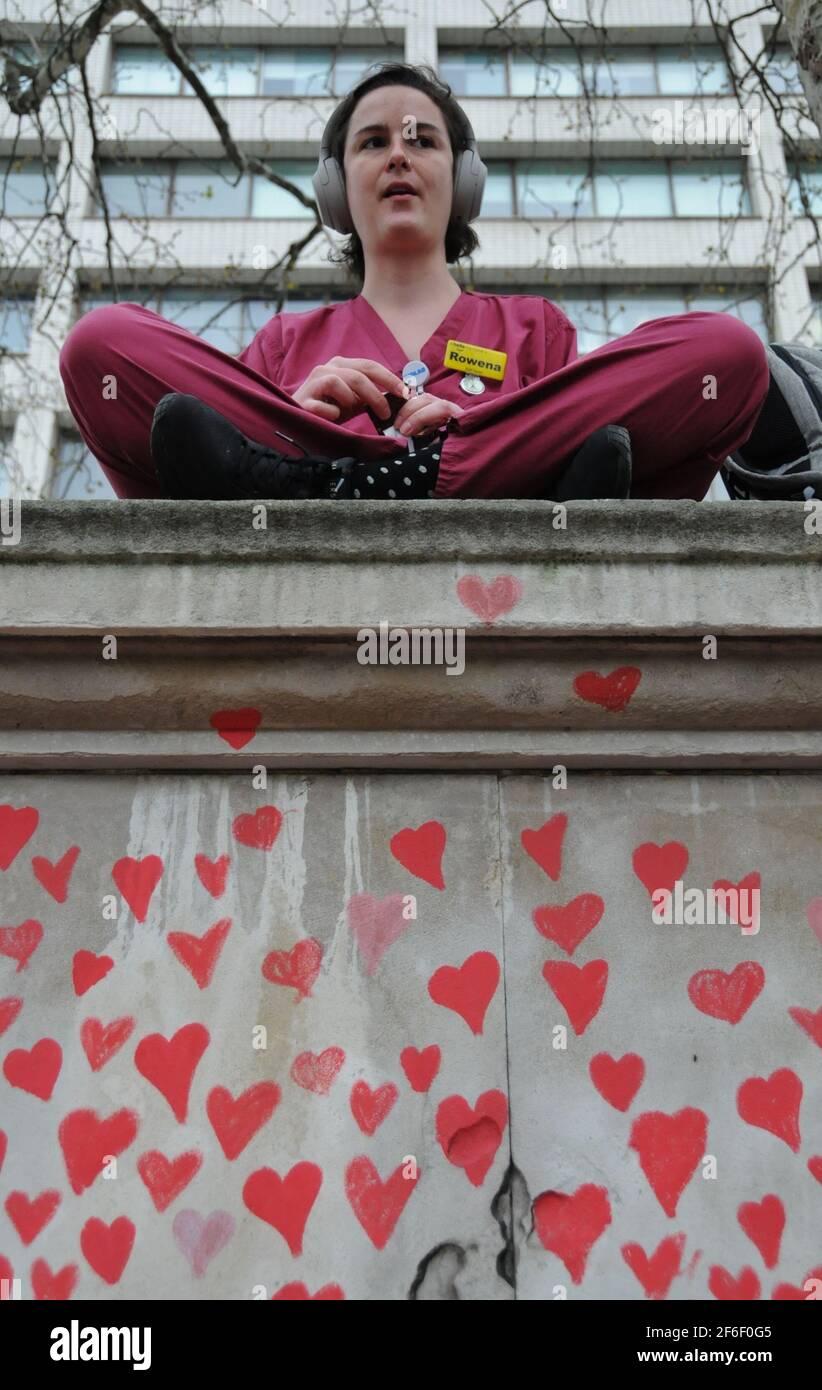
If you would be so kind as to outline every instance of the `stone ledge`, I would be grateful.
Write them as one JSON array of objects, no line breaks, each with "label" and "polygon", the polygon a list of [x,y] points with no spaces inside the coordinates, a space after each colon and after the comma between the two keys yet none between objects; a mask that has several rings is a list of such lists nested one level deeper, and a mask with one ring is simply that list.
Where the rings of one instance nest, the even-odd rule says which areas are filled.
[{"label": "stone ledge", "polygon": [[254,502],[155,501],[55,502],[24,501],[21,505],[23,535],[19,545],[0,547],[3,561],[21,563],[58,559],[72,565],[113,558],[120,564],[154,563],[164,557],[205,565],[234,558],[265,564],[275,559],[398,562],[440,559],[538,561],[551,559],[601,561],[604,556],[626,563],[665,558],[680,564],[717,557],[802,562],[822,560],[822,538],[804,534],[804,504],[788,502],[746,503],[676,501],[578,502],[567,504],[568,526],[564,531],[551,528],[553,503],[530,500],[390,502],[267,502],[268,530],[254,530],[250,521]]},{"label": "stone ledge", "polygon": [[[803,503],[578,503],[568,506],[568,530],[553,530],[550,502],[341,503],[269,503],[267,531],[252,530],[252,503],[23,503],[21,543],[0,547],[4,567],[0,589],[0,635],[129,636],[345,637],[385,619],[393,625],[463,627],[469,635],[568,637],[694,637],[706,633],[777,638],[822,635],[821,537],[805,534]],[[464,594],[464,581],[481,590],[500,576],[517,591],[514,602],[497,603],[491,616]]]},{"label": "stone ledge", "polygon": [[[269,504],[267,532],[251,529],[252,503],[24,503],[20,544],[0,547],[0,764],[7,769],[120,767],[241,769],[262,761],[271,767],[546,768],[557,762],[587,768],[822,767],[822,583],[822,538],[805,533],[803,504],[577,503],[568,507],[568,530],[553,530],[551,503],[473,502]],[[357,660],[357,634],[384,621],[397,628],[455,629],[464,636],[464,673],[452,679],[442,665],[362,665]],[[248,747],[234,753],[209,725],[215,711],[258,709],[260,726]],[[612,677],[626,667],[635,688],[616,707],[576,688],[582,674]],[[719,660],[702,660],[704,636],[717,637]],[[117,637],[117,661],[104,661],[102,637]]]},{"label": "stone ledge", "polygon": [[247,784],[249,769],[261,765],[270,770],[406,773],[549,772],[558,764],[574,771],[692,772],[702,770],[817,772],[822,768],[822,731],[755,730],[742,733],[699,729],[625,731],[613,728],[581,731],[429,730],[355,730],[261,731],[247,748],[233,752],[210,731],[164,731],[14,730],[0,732],[0,770],[8,772],[70,771],[97,774],[132,769],[161,775],[165,772],[240,774]]}]

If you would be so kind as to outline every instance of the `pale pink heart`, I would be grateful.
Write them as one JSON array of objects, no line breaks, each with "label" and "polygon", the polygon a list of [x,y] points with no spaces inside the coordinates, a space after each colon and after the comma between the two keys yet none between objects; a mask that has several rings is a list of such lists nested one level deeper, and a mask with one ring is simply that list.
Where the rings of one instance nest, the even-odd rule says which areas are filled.
[{"label": "pale pink heart", "polygon": [[172,1230],[176,1242],[189,1261],[195,1278],[203,1276],[210,1261],[229,1241],[235,1230],[235,1219],[226,1211],[214,1211],[207,1219],[192,1209],[179,1211],[173,1222]]},{"label": "pale pink heart", "polygon": [[818,897],[811,900],[807,905],[806,910],[807,919],[812,931],[822,945],[822,897]]},{"label": "pale pink heart", "polygon": [[457,594],[462,604],[473,612],[487,625],[492,624],[497,618],[513,609],[520,600],[523,590],[522,582],[513,575],[497,575],[491,584],[486,584],[480,576],[472,574],[461,577],[457,584]]},{"label": "pale pink heart", "polygon": [[357,941],[367,976],[374,973],[386,951],[410,925],[411,919],[406,919],[402,913],[404,894],[398,893],[383,899],[378,899],[367,893],[358,893],[350,899],[347,906],[349,925]]}]

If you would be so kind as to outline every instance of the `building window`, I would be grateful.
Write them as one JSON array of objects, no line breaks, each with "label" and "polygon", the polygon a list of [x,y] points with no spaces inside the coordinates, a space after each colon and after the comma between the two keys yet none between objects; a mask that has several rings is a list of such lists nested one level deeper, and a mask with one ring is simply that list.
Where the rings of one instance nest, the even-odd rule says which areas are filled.
[{"label": "building window", "polygon": [[97,460],[87,448],[84,441],[72,430],[60,430],[56,449],[53,456],[53,466],[48,488],[48,497],[53,500],[89,500],[114,498],[116,494]]},{"label": "building window", "polygon": [[537,295],[550,299],[564,311],[577,329],[578,354],[584,355],[629,332],[650,319],[699,311],[733,313],[757,332],[765,343],[769,340],[765,303],[761,293],[750,286],[725,290],[687,286],[646,287],[642,286],[577,287],[476,286],[481,293]]},{"label": "building window", "polygon": [[15,295],[9,291],[0,296],[0,354],[9,354],[22,355],[28,351],[34,308],[34,295]]},{"label": "building window", "polygon": [[55,193],[53,165],[38,158],[28,157],[1,157],[0,162],[0,213],[9,218],[41,216],[50,209]]},{"label": "building window", "polygon": [[[257,95],[259,83],[259,51],[253,47],[211,47],[201,46],[192,51],[193,64],[198,76],[210,94],[215,97]],[[191,90],[188,83],[184,81],[184,90]]]},{"label": "building window", "polygon": [[501,48],[487,47],[483,49],[441,46],[439,56],[439,74],[452,88],[456,97],[513,96],[569,97],[586,95],[627,97],[659,94],[706,95],[730,94],[732,88],[723,53],[714,45],[610,45],[606,49],[568,46]]},{"label": "building window", "polygon": [[147,95],[176,95],[181,89],[181,74],[160,48],[153,45],[118,45],[115,49],[112,76],[112,90],[116,93],[126,95],[134,94]]},{"label": "building window", "polygon": [[[145,287],[123,290],[120,302],[137,302],[204,339],[227,354],[235,356],[241,352],[276,311],[277,297],[264,298],[258,292],[246,294],[238,287],[235,291],[205,287]],[[314,290],[296,288],[287,294],[281,312],[302,312],[351,297],[351,293],[337,287],[320,287]],[[80,313],[114,302],[110,294],[86,294],[81,298]]]},{"label": "building window", "polygon": [[[259,175],[255,175],[252,182],[251,205],[251,216],[259,218],[304,218],[312,215],[289,192]],[[293,183],[300,191],[313,200],[315,196],[311,178],[317,167],[317,160],[293,160],[271,161],[271,169]]]},{"label": "building window", "polygon": [[8,497],[14,494],[14,486],[12,480],[15,470],[12,460],[11,449],[14,431],[11,425],[0,425],[0,496]]},{"label": "building window", "polygon": [[777,44],[774,48],[766,50],[758,66],[764,71],[764,75],[772,90],[778,95],[805,94],[795,56],[789,44]]},{"label": "building window", "polygon": [[811,303],[812,313],[808,332],[813,345],[822,347],[822,289],[818,289],[812,293]]},{"label": "building window", "polygon": [[582,160],[488,161],[489,173],[481,218],[516,216],[528,218],[570,219],[574,217],[631,218],[658,217],[725,217],[751,215],[751,209],[743,160],[723,158],[594,160],[592,173],[588,163]]},{"label": "building window", "polygon": [[[800,217],[822,215],[822,160],[807,159],[796,162],[792,167],[790,183],[789,205],[795,216]],[[803,205],[803,192],[807,201],[809,212]]]},{"label": "building window", "polygon": [[[398,45],[333,48],[329,46],[243,46],[195,45],[184,50],[211,96],[305,96],[342,95],[361,78],[371,65],[388,61],[402,61],[403,49]],[[191,94],[191,87],[176,67],[156,45],[120,45],[115,48],[111,90],[118,95],[170,95]]]},{"label": "building window", "polygon": [[[240,218],[309,217],[310,213],[288,192],[259,175],[241,175],[229,160],[157,160],[131,161],[104,160],[101,164],[102,188],[110,217]],[[272,170],[289,179],[308,196],[313,198],[312,174],[316,168],[316,161],[284,159],[271,162]],[[102,202],[98,198],[95,212],[102,213]]]}]

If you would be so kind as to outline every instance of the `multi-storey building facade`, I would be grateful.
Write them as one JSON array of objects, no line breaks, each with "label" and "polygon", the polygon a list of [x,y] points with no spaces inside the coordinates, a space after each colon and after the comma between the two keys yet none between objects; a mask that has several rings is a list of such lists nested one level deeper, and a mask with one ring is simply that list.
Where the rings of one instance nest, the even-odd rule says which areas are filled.
[{"label": "multi-storey building facade", "polygon": [[[393,58],[430,64],[448,81],[470,117],[489,175],[478,231],[481,250],[452,273],[468,289],[545,295],[561,304],[578,327],[579,353],[588,352],[651,317],[703,308],[740,314],[765,340],[822,342],[822,263],[814,216],[822,213],[822,163],[814,165],[820,135],[808,118],[791,55],[772,38],[777,11],[755,11],[735,24],[730,71],[707,14],[686,0],[608,0],[607,39],[584,25],[584,0],[568,0],[551,26],[540,2],[518,9],[515,25],[489,34],[489,9],[479,0],[455,0],[446,13],[432,0],[418,0],[413,12],[393,4],[356,12],[336,24],[325,0],[304,0],[297,13],[282,0],[256,5],[229,0],[186,21],[183,9],[175,30],[242,149],[263,159],[309,196],[321,131],[338,98],[374,63]],[[97,111],[97,155],[77,96],[74,123],[52,119],[45,133],[0,111],[3,283],[0,301],[0,443],[5,491],[49,498],[111,496],[110,486],[79,440],[61,390],[56,354],[76,315],[112,297],[112,272],[121,298],[146,303],[235,354],[278,306],[296,312],[360,290],[327,255],[340,239],[326,229],[310,243],[280,290],[271,271],[288,247],[310,229],[311,220],[295,197],[256,174],[241,177],[226,158],[212,120],[145,28],[125,15],[95,44],[87,67]],[[3,39],[24,46],[43,32],[28,4],[23,18],[7,0]],[[743,56],[766,52],[767,89],[786,113],[778,119]],[[65,213],[43,221],[57,189],[64,191]],[[744,16],[743,0],[725,0],[726,13]],[[109,216],[101,216],[100,186]]]}]

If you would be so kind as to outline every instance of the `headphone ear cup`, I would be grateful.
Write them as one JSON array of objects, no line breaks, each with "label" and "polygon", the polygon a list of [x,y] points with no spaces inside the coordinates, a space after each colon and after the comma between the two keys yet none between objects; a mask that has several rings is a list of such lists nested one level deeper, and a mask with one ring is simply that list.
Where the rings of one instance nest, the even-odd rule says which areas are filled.
[{"label": "headphone ear cup", "polygon": [[350,214],[342,171],[336,158],[331,155],[320,158],[312,180],[321,220],[323,224],[343,234],[348,234],[355,231]]},{"label": "headphone ear cup", "polygon": [[460,152],[457,158],[454,181],[454,193],[452,207],[452,216],[468,223],[475,219],[479,214],[481,207],[487,175],[487,169],[475,147]]}]

